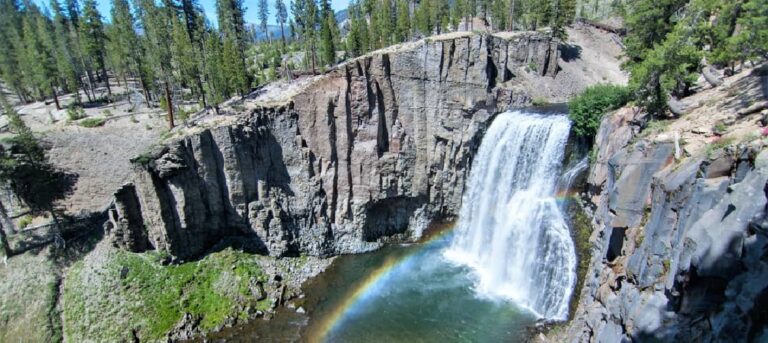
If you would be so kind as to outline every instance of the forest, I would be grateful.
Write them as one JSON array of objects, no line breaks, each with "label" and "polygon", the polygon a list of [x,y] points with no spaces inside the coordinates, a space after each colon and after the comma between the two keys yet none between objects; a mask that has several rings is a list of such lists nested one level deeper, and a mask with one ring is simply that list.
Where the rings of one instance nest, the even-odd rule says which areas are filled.
[{"label": "forest", "polygon": [[[272,80],[322,72],[337,63],[391,45],[445,32],[481,30],[501,31],[546,29],[551,35],[562,40],[567,39],[566,27],[577,21],[620,16],[624,21],[625,68],[631,75],[630,87],[638,104],[659,115],[668,109],[668,98],[686,96],[694,79],[704,67],[712,65],[732,71],[743,63],[765,58],[768,47],[767,0],[642,0],[638,1],[516,0],[355,0],[350,3],[345,20],[340,23],[328,0],[277,0],[272,7],[267,0],[246,3],[242,0],[216,0],[217,23],[211,23],[196,0],[112,0],[109,18],[103,18],[97,9],[96,1],[54,0],[42,8],[30,1],[0,0],[0,70],[0,78],[21,103],[52,98],[59,109],[58,95],[75,92],[77,96],[76,107],[84,102],[109,102],[113,98],[110,82],[139,90],[147,104],[167,110],[169,127],[174,127],[174,110],[180,98],[195,101],[200,108],[218,110],[218,104],[234,96],[242,96]],[[243,17],[247,5],[257,7],[259,22],[250,26]],[[280,37],[270,37],[267,23],[272,13],[280,27]],[[106,87],[107,95],[96,94],[96,86]]]}]

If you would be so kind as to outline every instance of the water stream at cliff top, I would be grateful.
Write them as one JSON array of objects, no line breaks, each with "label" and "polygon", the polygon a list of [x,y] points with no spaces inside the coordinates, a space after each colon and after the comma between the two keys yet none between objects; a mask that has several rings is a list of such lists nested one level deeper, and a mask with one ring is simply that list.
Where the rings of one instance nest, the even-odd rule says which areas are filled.
[{"label": "water stream at cliff top", "polygon": [[[561,176],[561,167],[570,124],[564,116],[513,112],[499,115],[491,125],[474,160],[458,224],[435,231],[419,243],[388,246],[373,253],[339,257],[332,267],[306,285],[306,316],[286,309],[269,322],[256,323],[231,335],[213,337],[236,341],[388,342],[520,342],[528,338],[527,328],[540,319],[566,319],[569,299],[576,279],[576,256],[567,225],[555,195],[573,180],[568,171]],[[579,163],[572,170],[583,169],[585,163]]]}]

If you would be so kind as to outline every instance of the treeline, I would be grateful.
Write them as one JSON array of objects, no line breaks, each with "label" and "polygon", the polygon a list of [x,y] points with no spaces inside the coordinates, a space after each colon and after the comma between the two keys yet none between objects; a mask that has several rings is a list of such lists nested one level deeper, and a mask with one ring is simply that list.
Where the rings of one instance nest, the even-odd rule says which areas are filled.
[{"label": "treeline", "polygon": [[[349,32],[346,41],[346,51],[351,56],[357,56],[370,51],[417,38],[450,31],[483,29],[488,28],[498,31],[507,30],[534,30],[544,27],[550,27],[554,36],[562,39],[566,38],[565,27],[573,21],[576,14],[576,0],[459,0],[452,1],[437,0],[361,0],[351,2],[348,10],[349,20]],[[479,23],[481,27],[475,27],[475,22]]]},{"label": "treeline", "polygon": [[703,68],[713,66],[732,74],[745,63],[754,63],[765,60],[768,56],[768,0],[639,0],[628,3],[626,22],[628,34],[625,40],[627,60],[623,67],[630,72],[630,86],[637,104],[647,109],[652,115],[663,116],[669,108],[669,96],[679,98],[689,95]]},{"label": "treeline", "polygon": [[[157,104],[167,110],[169,124],[173,128],[174,110],[181,97],[217,111],[220,103],[235,95],[243,96],[255,87],[300,68],[315,73],[346,58],[358,56],[375,49],[425,36],[456,30],[492,29],[497,30],[552,28],[553,36],[565,38],[565,27],[575,17],[577,0],[368,0],[352,1],[349,7],[349,19],[343,34],[329,0],[278,0],[272,6],[267,0],[256,0],[259,21],[254,28],[244,21],[245,3],[241,0],[216,0],[217,26],[208,20],[196,0],[113,0],[108,21],[101,17],[95,0],[51,0],[46,8],[41,8],[29,0],[0,0],[0,77],[22,102],[52,98],[59,109],[58,95],[68,93],[76,93],[76,103],[109,100],[112,94],[111,82],[123,85],[136,84],[148,105]],[[271,36],[267,22],[273,12],[281,29],[280,39]],[[256,40],[256,31],[261,31],[266,40]],[[108,96],[101,97],[96,90],[105,88]]]}]

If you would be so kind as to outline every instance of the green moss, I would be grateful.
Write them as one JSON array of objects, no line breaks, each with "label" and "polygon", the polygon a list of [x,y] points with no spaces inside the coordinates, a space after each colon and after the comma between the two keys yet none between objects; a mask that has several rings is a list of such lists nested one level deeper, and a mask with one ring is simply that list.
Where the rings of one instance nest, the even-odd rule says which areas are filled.
[{"label": "green moss", "polygon": [[132,159],[131,160],[132,163],[136,163],[140,165],[145,167],[149,165],[154,158],[153,157],[153,156],[147,153],[144,153]]},{"label": "green moss", "polygon": [[671,261],[668,259],[667,259],[662,262],[663,264],[664,271],[662,272],[667,275],[670,270]]},{"label": "green moss", "polygon": [[[246,308],[267,309],[269,300],[258,300],[258,295],[250,291],[260,282],[264,282],[268,279],[256,262],[253,256],[242,252],[227,249],[210,255],[199,261],[167,266],[160,264],[162,257],[152,253],[137,254],[120,251],[115,252],[105,266],[103,274],[116,278],[116,288],[103,294],[84,292],[83,287],[93,287],[85,276],[88,269],[78,263],[72,268],[64,288],[65,316],[67,321],[68,339],[87,338],[102,340],[121,340],[133,330],[144,341],[161,341],[188,314],[199,320],[199,326],[204,332],[222,326],[228,317],[247,318]],[[96,320],[106,324],[113,323],[117,330],[93,330],[88,327]],[[95,319],[87,314],[94,311],[101,312],[101,318]],[[114,307],[123,307],[118,311],[109,311]]]},{"label": "green moss", "polygon": [[591,260],[590,237],[592,233],[592,224],[590,219],[580,206],[575,206],[572,217],[572,237],[573,237],[578,259],[577,274],[577,283],[574,292],[574,296],[571,302],[569,318],[573,318],[580,297],[581,291],[584,285],[585,278],[590,266]]}]

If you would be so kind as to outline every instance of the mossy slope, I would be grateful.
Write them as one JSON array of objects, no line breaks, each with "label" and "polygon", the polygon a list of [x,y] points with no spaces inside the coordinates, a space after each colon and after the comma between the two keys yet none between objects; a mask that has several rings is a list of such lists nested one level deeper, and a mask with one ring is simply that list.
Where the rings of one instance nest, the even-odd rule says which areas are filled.
[{"label": "mossy slope", "polygon": [[265,282],[267,278],[256,261],[258,257],[230,249],[208,255],[203,260],[176,265],[165,266],[160,263],[161,257],[154,253],[135,254],[102,246],[71,268],[65,281],[63,297],[65,340],[70,342],[93,341],[129,341],[136,337],[143,342],[154,341],[166,341],[168,336],[182,321],[187,313],[200,331],[209,331],[222,326],[230,318],[247,319],[249,310],[266,309],[270,302],[261,291],[260,284]]}]

